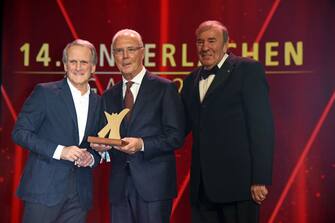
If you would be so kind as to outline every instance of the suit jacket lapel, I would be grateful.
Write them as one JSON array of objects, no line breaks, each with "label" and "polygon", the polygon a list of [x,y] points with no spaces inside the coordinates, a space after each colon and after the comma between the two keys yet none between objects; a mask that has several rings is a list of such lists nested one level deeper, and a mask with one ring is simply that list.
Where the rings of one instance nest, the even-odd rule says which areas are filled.
[{"label": "suit jacket lapel", "polygon": [[135,120],[139,113],[142,107],[145,105],[146,95],[150,95],[150,87],[147,86],[150,85],[150,77],[151,75],[147,70],[142,80],[138,94],[136,98],[135,105],[134,103],[133,109],[131,114],[131,118],[129,124],[129,125]]},{"label": "suit jacket lapel", "polygon": [[194,88],[193,92],[194,94],[192,98],[193,98],[193,101],[197,104],[195,105],[200,105],[200,97],[199,86],[199,82],[201,77],[200,72],[201,74],[201,68],[199,68],[196,72],[198,73],[195,76],[193,90]]},{"label": "suit jacket lapel", "polygon": [[90,92],[89,99],[89,104],[87,120],[86,124],[85,133],[84,137],[88,135],[90,129],[94,119],[96,115],[100,115],[95,112],[97,108],[97,96],[92,93],[94,92]]},{"label": "suit jacket lapel", "polygon": [[229,56],[221,67],[218,73],[216,74],[214,79],[206,93],[206,94],[203,100],[204,101],[220,86],[221,86],[225,85],[226,81],[231,74],[233,70],[234,66],[233,57],[234,57],[231,53]]},{"label": "suit jacket lapel", "polygon": [[116,94],[116,97],[110,100],[114,100],[113,101],[112,103],[115,104],[116,107],[119,112],[124,108],[124,105],[122,91],[123,83],[122,81],[120,82],[116,85],[114,86]]},{"label": "suit jacket lapel", "polygon": [[[123,81],[120,81],[112,88],[113,94],[114,95],[111,99],[105,99],[111,102],[107,104],[111,105],[110,106],[109,109],[107,106],[107,111],[105,112],[114,113],[119,113],[125,108],[124,104],[123,95]],[[127,118],[124,118],[120,126],[120,134],[121,138],[127,136],[127,129],[128,123],[126,119]]]},{"label": "suit jacket lapel", "polygon": [[71,92],[66,80],[65,78],[60,87],[60,94],[68,110],[70,115],[73,120],[76,127],[77,128],[78,128],[77,119],[75,108]]},{"label": "suit jacket lapel", "polygon": [[[74,104],[71,92],[66,79],[64,79],[60,86],[60,95],[63,100],[66,107],[69,112],[69,114],[71,117],[73,121],[76,131],[78,131],[78,126],[76,113]],[[76,134],[76,142],[79,142],[79,136],[80,135]]]}]

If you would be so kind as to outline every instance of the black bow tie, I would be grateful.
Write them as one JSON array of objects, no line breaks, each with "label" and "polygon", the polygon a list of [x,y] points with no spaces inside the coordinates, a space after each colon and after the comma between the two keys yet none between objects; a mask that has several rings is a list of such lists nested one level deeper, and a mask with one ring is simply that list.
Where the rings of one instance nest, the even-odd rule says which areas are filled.
[{"label": "black bow tie", "polygon": [[201,76],[201,79],[207,79],[209,75],[216,75],[219,70],[218,66],[215,66],[209,70],[202,68],[200,76]]}]

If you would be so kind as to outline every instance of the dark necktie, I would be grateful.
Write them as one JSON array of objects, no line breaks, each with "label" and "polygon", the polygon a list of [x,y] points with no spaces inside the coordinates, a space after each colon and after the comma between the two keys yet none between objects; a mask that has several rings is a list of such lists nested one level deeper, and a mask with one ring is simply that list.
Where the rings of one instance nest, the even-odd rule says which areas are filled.
[{"label": "dark necktie", "polygon": [[131,111],[134,104],[134,99],[133,95],[131,91],[131,89],[130,89],[134,82],[130,81],[129,80],[126,84],[126,90],[124,100],[125,108],[131,109],[130,110],[127,115],[127,118],[131,117],[130,116]]},{"label": "dark necktie", "polygon": [[205,80],[206,79],[207,79],[209,75],[216,75],[219,70],[220,69],[216,66],[215,66],[209,70],[202,68],[200,75],[201,75],[201,79]]}]

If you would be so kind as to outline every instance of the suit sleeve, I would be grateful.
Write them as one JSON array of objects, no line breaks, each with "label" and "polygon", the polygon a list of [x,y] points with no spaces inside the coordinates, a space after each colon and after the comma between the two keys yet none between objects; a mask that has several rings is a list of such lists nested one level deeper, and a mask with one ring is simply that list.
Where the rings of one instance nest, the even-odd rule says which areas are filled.
[{"label": "suit sleeve", "polygon": [[94,168],[98,166],[100,163],[101,157],[98,152],[97,152],[91,148],[89,146],[88,151],[91,155],[92,154],[94,161],[93,165],[91,166],[90,167],[90,168]]},{"label": "suit sleeve", "polygon": [[192,124],[190,111],[191,105],[191,97],[190,88],[191,80],[190,78],[186,78],[183,83],[183,87],[181,93],[182,100],[184,108],[185,120],[185,129],[184,133],[185,137],[190,133]]},{"label": "suit sleeve", "polygon": [[184,141],[184,125],[185,127],[184,112],[182,102],[180,96],[174,83],[169,83],[166,87],[163,97],[161,99],[162,108],[161,111],[161,123],[162,129],[161,134],[153,136],[145,137],[143,138],[145,147],[144,156],[147,159],[151,159],[155,157],[174,150],[182,146]]},{"label": "suit sleeve", "polygon": [[268,97],[268,85],[266,81],[264,69],[260,63],[256,62],[246,64],[244,72],[245,74],[242,87],[242,94],[244,107],[245,111],[251,151],[252,163],[252,184],[262,184],[269,185],[272,181],[272,163],[273,157],[274,135],[274,129],[271,109]]},{"label": "suit sleeve", "polygon": [[[98,132],[99,132],[102,127],[99,126],[103,125],[99,123],[101,123],[102,111],[102,102],[101,98],[98,98],[99,103],[98,103],[96,112],[97,120],[95,124],[95,130],[93,135],[91,136],[96,136]],[[101,157],[99,153],[90,147],[90,144],[88,144],[88,152],[89,152],[93,155],[94,159],[94,163],[92,167],[92,168],[97,167],[100,163]]]},{"label": "suit sleeve", "polygon": [[12,137],[15,143],[35,153],[51,159],[56,148],[57,144],[54,143],[39,137],[38,134],[39,129],[45,120],[45,93],[43,87],[38,84],[32,93],[25,102],[15,125],[12,133]]}]

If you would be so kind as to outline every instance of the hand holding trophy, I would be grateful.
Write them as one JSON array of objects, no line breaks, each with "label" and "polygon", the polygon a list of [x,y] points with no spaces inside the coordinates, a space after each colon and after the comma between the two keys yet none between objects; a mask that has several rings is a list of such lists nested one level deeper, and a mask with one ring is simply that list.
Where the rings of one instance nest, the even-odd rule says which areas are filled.
[{"label": "hand holding trophy", "polygon": [[[123,119],[127,114],[130,110],[128,108],[124,108],[119,114],[115,113],[110,114],[106,112],[104,112],[107,120],[107,124],[98,132],[98,137],[92,136],[88,136],[88,142],[92,143],[90,144],[95,144],[94,149],[100,152],[106,151],[107,150],[111,148],[111,146],[123,146],[129,144],[125,141],[121,140],[120,133],[120,126]],[[108,138],[105,138],[108,133],[109,133]]]}]

